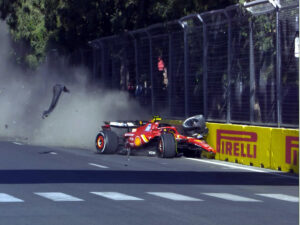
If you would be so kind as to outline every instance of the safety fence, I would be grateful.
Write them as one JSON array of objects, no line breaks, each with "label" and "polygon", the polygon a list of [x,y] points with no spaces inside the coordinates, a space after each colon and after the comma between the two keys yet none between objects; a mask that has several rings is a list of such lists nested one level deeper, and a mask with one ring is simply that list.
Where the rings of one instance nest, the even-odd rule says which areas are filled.
[{"label": "safety fence", "polygon": [[[299,15],[298,1],[290,0],[278,7],[272,7],[267,10],[262,10],[254,15],[248,12],[243,6],[237,5],[231,6],[224,9],[186,16],[178,20],[162,24],[156,24],[146,28],[128,32],[121,35],[106,37],[91,41],[93,79],[108,89],[125,90],[151,113],[170,118],[182,118],[202,113],[209,122],[234,123],[268,126],[299,128],[299,64],[296,45],[299,35],[298,19]],[[256,6],[247,8],[253,11]]]}]

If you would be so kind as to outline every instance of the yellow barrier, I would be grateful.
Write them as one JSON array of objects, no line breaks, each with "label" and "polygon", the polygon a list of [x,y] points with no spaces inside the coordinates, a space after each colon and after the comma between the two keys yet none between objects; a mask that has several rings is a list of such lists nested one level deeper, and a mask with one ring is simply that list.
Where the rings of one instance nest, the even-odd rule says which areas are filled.
[{"label": "yellow barrier", "polygon": [[[228,124],[206,123],[209,130],[209,134],[206,140],[213,148],[217,150],[216,159],[239,163],[246,165],[250,165],[258,167],[262,167],[281,171],[299,173],[299,130],[295,129],[274,128]],[[182,125],[182,120],[167,120],[164,122],[176,125]]]},{"label": "yellow barrier", "polygon": [[216,159],[222,160],[260,167],[268,168],[290,172],[298,173],[299,169],[299,130],[248,126],[225,124],[207,123],[207,127],[209,128],[209,134],[207,138],[208,143],[217,150]]},{"label": "yellow barrier", "polygon": [[299,171],[299,131],[297,130],[285,129],[273,129],[272,132],[272,140],[271,147],[272,151],[271,158],[271,168],[273,169],[298,173]]}]

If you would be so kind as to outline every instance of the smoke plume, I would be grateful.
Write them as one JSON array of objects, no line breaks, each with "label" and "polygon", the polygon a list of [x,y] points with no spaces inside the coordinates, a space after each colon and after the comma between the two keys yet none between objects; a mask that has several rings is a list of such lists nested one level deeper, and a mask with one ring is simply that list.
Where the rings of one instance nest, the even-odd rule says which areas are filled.
[{"label": "smoke plume", "polygon": [[[27,73],[15,67],[9,58],[10,48],[10,39],[5,22],[1,21],[0,24],[0,138],[6,140],[11,140],[23,142],[30,144],[49,146],[74,147],[90,149],[94,149],[94,145],[95,137],[103,122],[108,120],[147,119],[147,115],[135,101],[129,99],[128,93],[117,91],[108,91],[100,90],[90,86],[87,80],[88,72],[85,68],[76,67],[76,68],[65,67],[61,68],[52,68],[46,63],[39,68],[34,74]],[[64,84],[70,91],[70,93],[63,93],[60,98],[56,107],[49,117],[42,119],[42,112],[48,108],[52,98],[52,89],[54,84]]]}]

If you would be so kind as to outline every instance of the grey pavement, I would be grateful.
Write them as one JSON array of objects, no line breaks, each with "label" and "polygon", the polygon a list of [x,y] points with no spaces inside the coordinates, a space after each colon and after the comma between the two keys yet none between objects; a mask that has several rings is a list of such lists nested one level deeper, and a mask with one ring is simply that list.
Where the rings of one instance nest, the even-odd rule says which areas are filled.
[{"label": "grey pavement", "polygon": [[207,224],[250,225],[257,224],[288,225],[299,224],[299,182],[298,177],[263,169],[246,167],[214,160],[191,160],[186,158],[164,159],[153,157],[133,156],[129,158],[121,155],[99,155],[90,150],[57,148],[23,145],[2,141],[0,145],[0,225],[10,225],[90,224],[115,224],[150,224]]}]

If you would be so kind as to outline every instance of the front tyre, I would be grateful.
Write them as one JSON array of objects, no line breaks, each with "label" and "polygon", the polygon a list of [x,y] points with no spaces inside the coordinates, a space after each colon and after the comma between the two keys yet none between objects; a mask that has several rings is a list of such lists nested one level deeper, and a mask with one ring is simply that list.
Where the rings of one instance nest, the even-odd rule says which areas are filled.
[{"label": "front tyre", "polygon": [[161,137],[158,144],[158,156],[164,158],[172,158],[176,156],[177,150],[177,144],[175,139],[173,135],[174,134],[168,133],[165,133],[161,134]]},{"label": "front tyre", "polygon": [[113,154],[117,151],[118,145],[118,138],[116,134],[112,131],[108,130],[104,130],[104,131],[99,132],[97,136],[95,141],[97,153],[104,154]]}]

